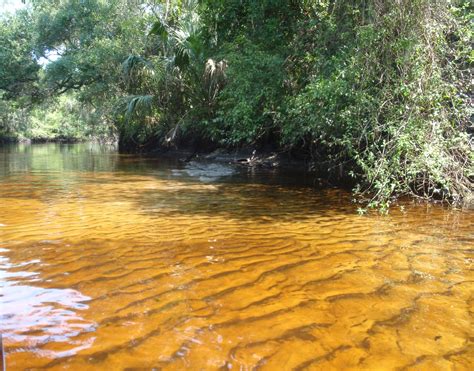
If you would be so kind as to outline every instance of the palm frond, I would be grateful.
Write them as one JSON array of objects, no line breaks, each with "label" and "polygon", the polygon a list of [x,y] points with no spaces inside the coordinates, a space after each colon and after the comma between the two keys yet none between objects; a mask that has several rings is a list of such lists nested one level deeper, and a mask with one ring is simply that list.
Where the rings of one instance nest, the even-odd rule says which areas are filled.
[{"label": "palm frond", "polygon": [[151,112],[153,105],[154,95],[138,95],[136,96],[132,96],[128,97],[128,102],[126,106],[126,117],[128,121],[134,116],[143,116]]},{"label": "palm frond", "polygon": [[222,60],[218,62],[211,58],[206,61],[203,78],[204,86],[206,88],[208,95],[208,99],[212,100],[216,98],[223,85],[225,84],[226,76],[227,62],[226,60]]},{"label": "palm frond", "polygon": [[227,68],[227,61],[223,60],[218,62],[211,58],[207,60],[205,66],[204,77],[205,81],[211,83],[215,83],[225,79],[226,75],[225,73]]},{"label": "palm frond", "polygon": [[123,75],[126,79],[130,79],[130,78],[133,74],[133,73],[139,69],[148,69],[153,70],[153,64],[145,59],[146,58],[141,57],[138,55],[129,55],[122,63],[122,71]]},{"label": "palm frond", "polygon": [[168,39],[169,34],[168,29],[169,26],[162,20],[158,18],[153,24],[149,32],[149,35],[155,35],[159,37],[163,43],[166,43]]}]

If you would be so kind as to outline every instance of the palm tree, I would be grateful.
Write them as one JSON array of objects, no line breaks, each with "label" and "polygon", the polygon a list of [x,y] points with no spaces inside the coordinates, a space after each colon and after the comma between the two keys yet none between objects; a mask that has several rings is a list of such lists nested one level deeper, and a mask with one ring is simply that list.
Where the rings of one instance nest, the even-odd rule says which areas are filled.
[{"label": "palm tree", "polygon": [[[198,10],[199,5],[197,0],[172,1],[167,0],[165,9],[161,7],[154,13],[156,18],[149,31],[150,42],[154,52],[146,57],[131,55],[123,62],[123,80],[125,88],[129,95],[125,98],[124,133],[130,136],[139,138],[143,131],[155,130],[155,137],[160,138],[162,143],[170,143],[175,140],[182,124],[193,119],[193,111],[198,107],[208,107],[207,115],[211,115],[217,96],[225,81],[226,62],[206,58],[206,45],[201,34],[201,23]],[[203,116],[202,112],[196,116]]]}]

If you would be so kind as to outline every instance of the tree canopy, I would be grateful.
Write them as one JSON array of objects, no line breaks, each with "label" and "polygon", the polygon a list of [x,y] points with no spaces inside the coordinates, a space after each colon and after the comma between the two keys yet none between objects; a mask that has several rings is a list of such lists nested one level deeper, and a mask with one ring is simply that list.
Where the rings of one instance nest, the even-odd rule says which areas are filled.
[{"label": "tree canopy", "polygon": [[[472,194],[473,161],[472,140],[472,2],[461,0],[366,0],[362,1],[308,0],[26,0],[26,8],[0,20],[0,94],[3,110],[1,134],[31,133],[29,118],[41,111],[56,110],[66,117],[61,121],[80,122],[89,136],[101,126],[103,133],[117,132],[123,148],[151,148],[175,145],[190,145],[207,147],[268,146],[311,159],[315,169],[329,177],[351,177],[358,185],[358,195],[367,195],[373,205],[387,207],[393,196],[405,194],[459,200]],[[63,107],[66,101],[76,108],[68,110]]]}]

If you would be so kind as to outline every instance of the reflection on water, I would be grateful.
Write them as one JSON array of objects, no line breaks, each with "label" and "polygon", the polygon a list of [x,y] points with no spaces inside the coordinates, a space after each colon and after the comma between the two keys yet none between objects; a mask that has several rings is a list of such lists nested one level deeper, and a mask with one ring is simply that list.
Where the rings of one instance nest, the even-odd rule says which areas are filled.
[{"label": "reflection on water", "polygon": [[295,174],[235,169],[220,165],[193,163],[185,165],[173,161],[118,154],[111,149],[88,144],[72,145],[44,145],[0,147],[0,224],[1,324],[9,368],[94,369],[152,368],[175,369],[327,369],[353,368],[386,369],[409,367],[440,369],[471,369],[473,356],[472,304],[473,212],[407,204],[405,213],[393,209],[391,216],[358,216],[348,194],[338,190],[312,191],[306,187],[311,181]]},{"label": "reflection on water", "polygon": [[[42,345],[51,342],[65,342],[78,345],[67,351],[60,352],[50,351],[40,351],[41,354],[51,357],[60,357],[70,355],[91,345],[91,340],[86,344],[76,344],[73,338],[83,331],[93,331],[94,325],[86,321],[79,315],[80,311],[89,307],[85,304],[90,298],[75,290],[69,289],[57,289],[51,288],[47,289],[33,285],[42,281],[37,272],[31,268],[42,263],[38,259],[12,264],[8,258],[0,255],[0,326],[2,334],[8,343],[21,344],[21,348],[17,348],[16,351],[28,351],[32,348],[36,349]],[[1,248],[0,253],[8,253],[7,249]]]}]

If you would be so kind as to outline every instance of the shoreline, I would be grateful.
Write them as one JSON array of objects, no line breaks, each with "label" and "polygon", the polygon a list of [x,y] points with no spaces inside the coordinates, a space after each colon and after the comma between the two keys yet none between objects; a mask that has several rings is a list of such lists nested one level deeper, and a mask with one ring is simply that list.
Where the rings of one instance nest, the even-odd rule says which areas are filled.
[{"label": "shoreline", "polygon": [[[231,149],[220,147],[209,150],[197,150],[190,146],[186,146],[171,148],[158,148],[146,151],[135,150],[121,151],[118,145],[118,141],[109,141],[96,138],[81,139],[71,138],[37,139],[0,138],[0,145],[25,144],[29,145],[40,144],[62,144],[97,143],[101,145],[116,145],[118,154],[127,154],[152,158],[163,158],[174,159],[183,164],[191,163],[204,164],[226,164],[240,168],[270,170],[278,170],[284,173],[297,173],[314,177],[313,188],[324,188],[337,187],[352,192],[356,181],[343,176],[342,168],[336,176],[322,170],[324,164],[318,164],[303,156],[293,156],[287,151],[258,150],[247,147],[236,149]],[[442,200],[432,199],[423,199],[408,195],[401,195],[393,199],[392,203],[393,207],[402,200],[437,205],[450,205],[453,209],[474,210],[474,197],[470,197],[454,204]]]},{"label": "shoreline", "polygon": [[52,139],[48,138],[37,138],[33,139],[25,138],[2,137],[0,140],[0,144],[35,144],[56,143],[73,144],[78,143],[91,141],[88,139],[66,138],[56,138]]}]

